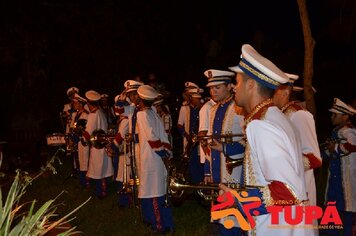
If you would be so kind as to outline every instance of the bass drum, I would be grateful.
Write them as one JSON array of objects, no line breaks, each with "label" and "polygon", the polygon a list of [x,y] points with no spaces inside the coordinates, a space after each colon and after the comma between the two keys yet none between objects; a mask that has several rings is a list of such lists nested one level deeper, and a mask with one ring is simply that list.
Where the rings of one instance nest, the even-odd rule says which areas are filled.
[{"label": "bass drum", "polygon": [[46,138],[48,147],[49,146],[61,146],[66,144],[66,142],[65,135],[61,133],[54,133],[50,135],[47,135]]}]

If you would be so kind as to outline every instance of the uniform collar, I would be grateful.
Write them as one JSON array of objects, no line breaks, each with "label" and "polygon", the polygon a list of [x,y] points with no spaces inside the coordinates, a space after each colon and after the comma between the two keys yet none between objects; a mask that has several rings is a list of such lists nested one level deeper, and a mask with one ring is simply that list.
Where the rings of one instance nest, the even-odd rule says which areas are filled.
[{"label": "uniform collar", "polygon": [[247,127],[247,124],[251,122],[251,121],[256,119],[260,119],[264,116],[266,112],[269,107],[274,106],[272,99],[267,99],[259,104],[253,108],[251,112],[245,117],[245,124]]}]

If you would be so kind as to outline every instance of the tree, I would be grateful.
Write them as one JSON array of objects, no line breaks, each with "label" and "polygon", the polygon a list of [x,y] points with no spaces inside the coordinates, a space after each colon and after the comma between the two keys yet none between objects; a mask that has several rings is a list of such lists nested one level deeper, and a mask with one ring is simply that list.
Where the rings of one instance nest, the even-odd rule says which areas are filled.
[{"label": "tree", "polygon": [[313,38],[311,31],[306,2],[305,0],[297,0],[303,32],[304,38],[304,69],[303,73],[304,81],[304,93],[306,104],[307,109],[315,116],[316,114],[316,110],[314,96],[314,92],[312,88],[312,80],[314,71],[313,70],[313,63],[314,53],[315,41]]}]

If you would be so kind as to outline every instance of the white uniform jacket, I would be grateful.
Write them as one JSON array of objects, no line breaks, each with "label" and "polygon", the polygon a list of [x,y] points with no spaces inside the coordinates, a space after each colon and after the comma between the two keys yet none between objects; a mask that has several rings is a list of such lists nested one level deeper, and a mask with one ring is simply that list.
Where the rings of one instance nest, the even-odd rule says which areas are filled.
[{"label": "white uniform jacket", "polygon": [[[292,204],[292,209],[295,209],[295,205],[301,204],[307,200],[303,163],[300,157],[300,143],[289,120],[269,99],[257,106],[246,118],[246,131],[247,141],[244,164],[244,183],[250,185],[265,186],[260,189],[263,203],[267,206],[278,204],[282,204],[282,200],[291,200]],[[248,232],[251,235],[290,235],[300,236],[307,235],[314,235],[313,229],[302,227],[293,228],[285,222],[284,211],[279,214],[279,228],[275,228],[271,227],[271,214],[265,214],[254,217],[256,223],[256,227]]]},{"label": "white uniform jacket", "polygon": [[317,137],[313,115],[298,104],[298,102],[293,101],[288,103],[281,109],[283,113],[287,115],[290,120],[295,128],[296,133],[300,139],[301,147],[301,151],[304,166],[305,174],[305,178],[308,197],[310,205],[314,206],[317,205],[317,199],[316,192],[315,179],[313,169],[318,168],[322,165],[322,161],[318,142]]},{"label": "white uniform jacket", "polygon": [[164,129],[162,121],[157,113],[150,108],[138,112],[137,117],[137,124],[139,137],[140,153],[140,164],[138,167],[140,175],[140,181],[138,197],[141,198],[150,198],[162,196],[166,194],[167,182],[167,171],[162,159],[162,158],[167,158],[171,154],[169,142],[167,134]]},{"label": "white uniform jacket", "polygon": [[[111,158],[107,154],[104,148],[100,149],[94,147],[90,147],[90,152],[89,165],[87,175],[89,178],[96,179],[102,179],[113,175],[113,167]],[[98,109],[94,112],[89,113],[86,128],[87,133],[92,134],[93,131],[97,129],[102,129],[107,133],[107,121],[105,115],[101,109]]]},{"label": "white uniform jacket", "polygon": [[[201,108],[199,112],[199,132],[202,131],[208,131],[210,126],[209,125],[211,108],[216,104],[211,98],[210,100],[205,103]],[[204,164],[206,159],[210,160],[211,158],[208,152],[206,155],[201,146],[200,144],[200,162]]]}]

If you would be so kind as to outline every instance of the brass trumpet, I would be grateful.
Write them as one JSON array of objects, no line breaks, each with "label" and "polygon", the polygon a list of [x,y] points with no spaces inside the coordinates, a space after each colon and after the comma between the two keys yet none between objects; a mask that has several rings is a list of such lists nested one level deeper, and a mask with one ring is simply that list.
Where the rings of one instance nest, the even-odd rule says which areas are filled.
[{"label": "brass trumpet", "polygon": [[107,134],[104,130],[100,129],[95,129],[97,130],[94,130],[90,138],[90,144],[94,147],[98,149],[101,149],[112,143],[115,137],[115,134]]},{"label": "brass trumpet", "polygon": [[[210,183],[206,184],[189,184],[179,183],[179,179],[175,177],[171,177],[170,180],[169,184],[170,192],[172,196],[177,198],[181,197],[184,193],[184,189],[197,190],[198,194],[206,200],[209,201],[215,200],[218,196],[218,192],[214,192],[209,194],[204,193],[203,190],[219,190],[219,184]],[[223,183],[228,187],[238,191],[241,191],[249,189],[262,188],[263,186],[246,185],[242,186],[238,183]]]},{"label": "brass trumpet", "polygon": [[[208,140],[216,139],[223,143],[227,144],[231,144],[233,141],[233,137],[244,137],[244,134],[240,133],[234,134],[230,132],[225,133],[227,134],[217,135],[209,135],[199,136],[195,136],[196,140],[202,142],[203,147],[205,145],[213,146],[212,145],[212,143],[207,143]],[[227,168],[229,174],[231,174],[233,169],[234,168],[238,166],[243,164],[243,158],[238,159],[234,159],[229,156],[225,154],[226,162],[226,170]]]},{"label": "brass trumpet", "polygon": [[230,144],[233,142],[233,137],[244,137],[244,134],[240,133],[235,134],[228,132],[226,134],[216,135],[207,135],[201,136],[197,135],[193,137],[193,141],[197,142],[197,141],[201,142],[202,141],[206,141],[215,139],[220,141],[221,142],[225,143]]}]

